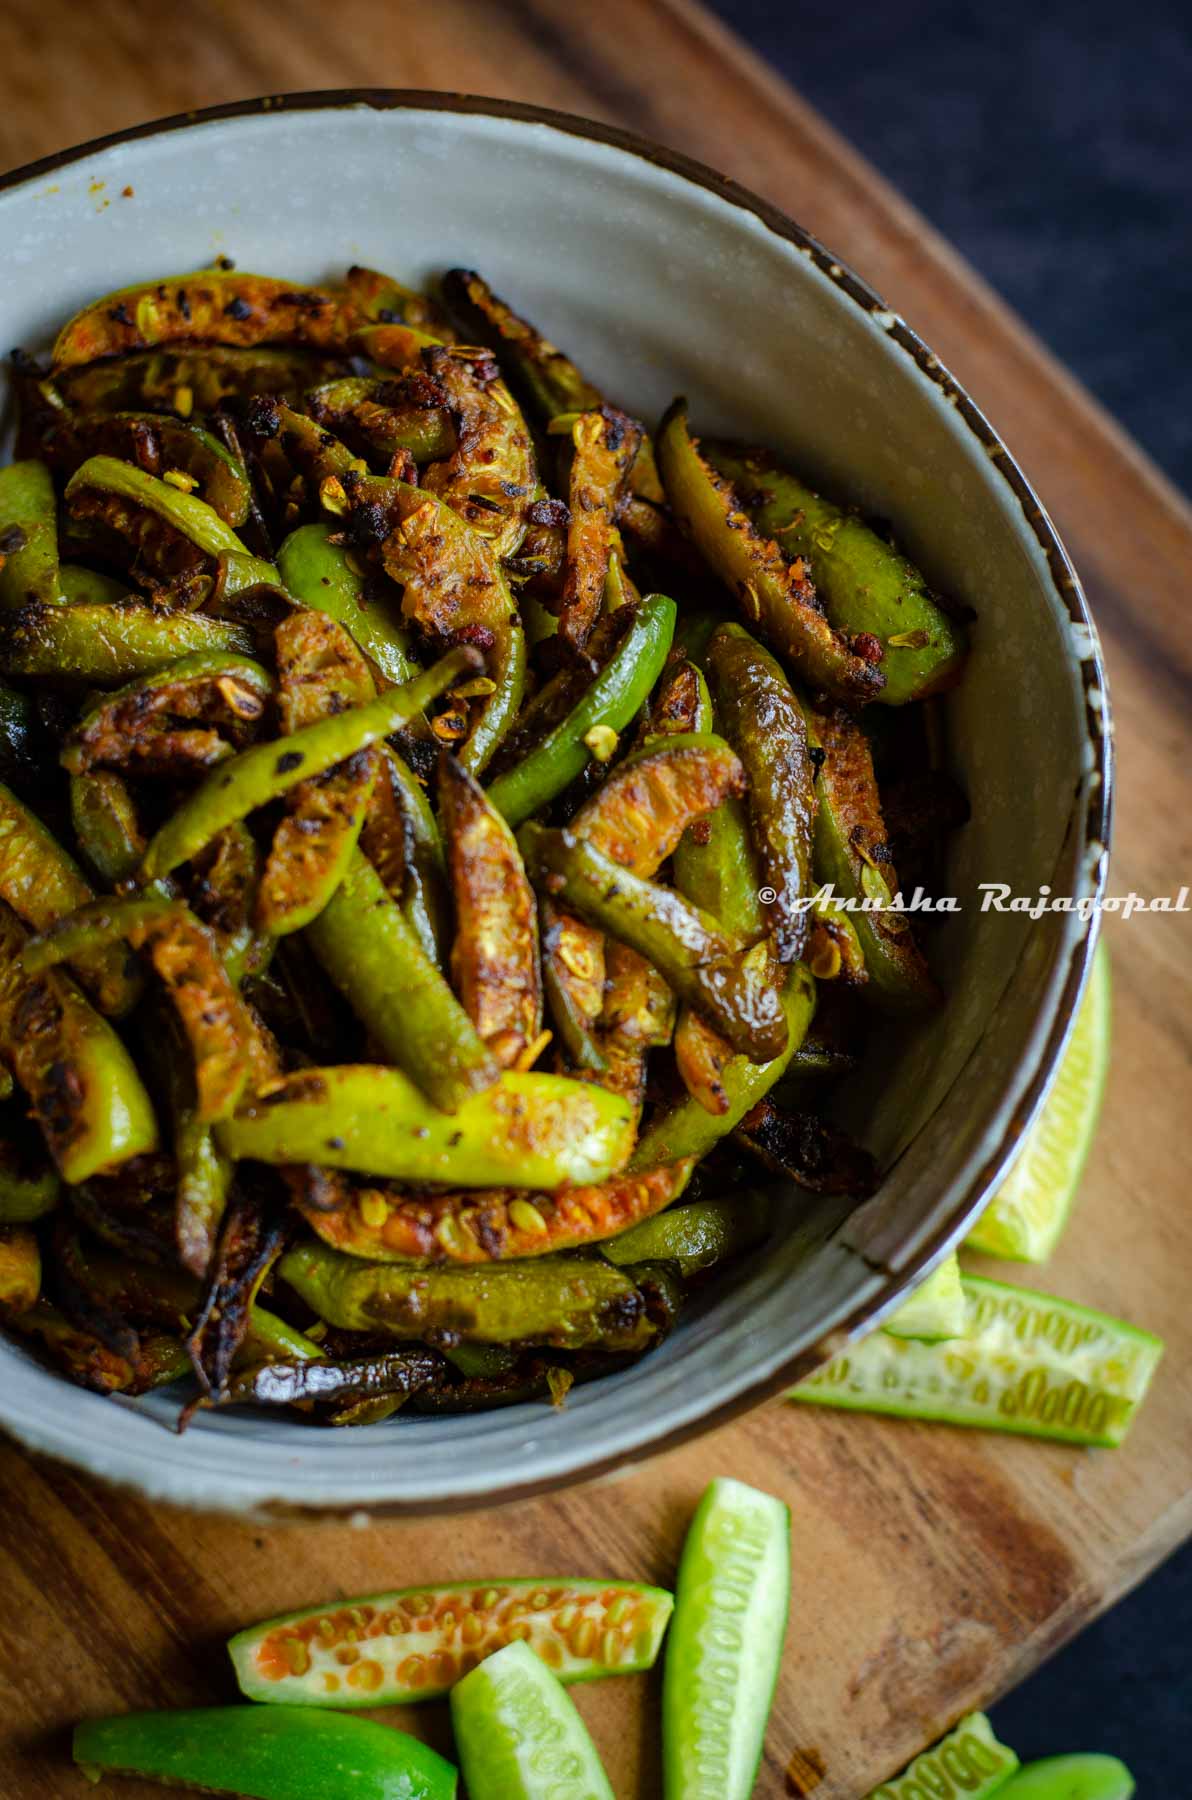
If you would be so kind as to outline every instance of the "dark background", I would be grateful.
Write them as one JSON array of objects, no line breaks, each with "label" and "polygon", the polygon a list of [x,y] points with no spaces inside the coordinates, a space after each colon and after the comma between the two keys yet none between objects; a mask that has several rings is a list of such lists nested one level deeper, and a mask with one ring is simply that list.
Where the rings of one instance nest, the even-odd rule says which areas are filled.
[{"label": "dark background", "polygon": [[[902,0],[896,5],[840,0],[710,0],[712,7],[801,91],[962,252],[1186,492],[1192,483],[1192,0],[1140,0],[1119,4],[1005,0],[986,6],[963,0]],[[1136,1774],[1140,1800],[1185,1800],[1192,1789],[1186,1750],[1192,1694],[1192,1545],[992,1711],[997,1731],[1024,1758],[1092,1748],[1120,1755]]]}]

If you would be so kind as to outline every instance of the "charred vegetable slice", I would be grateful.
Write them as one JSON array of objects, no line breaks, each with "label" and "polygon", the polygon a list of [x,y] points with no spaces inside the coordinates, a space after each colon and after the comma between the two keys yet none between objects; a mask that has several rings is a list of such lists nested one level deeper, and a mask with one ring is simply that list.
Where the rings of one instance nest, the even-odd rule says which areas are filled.
[{"label": "charred vegetable slice", "polygon": [[750,1250],[766,1238],[772,1222],[773,1209],[765,1193],[749,1190],[726,1197],[687,1203],[669,1208],[621,1233],[602,1245],[603,1255],[621,1267],[650,1262],[673,1262],[687,1280],[730,1258]]},{"label": "charred vegetable slice", "polygon": [[22,959],[27,941],[23,928],[10,909],[0,904],[0,1052],[27,1096],[63,1179],[75,1185],[157,1147],[158,1137],[152,1106],[134,1066],[120,1039],[89,1005],[67,977],[52,969],[36,975],[25,970]]},{"label": "charred vegetable slice", "polygon": [[486,543],[496,559],[515,554],[526,531],[526,509],[538,490],[532,439],[518,408],[489,352],[456,345],[429,349],[422,356],[428,375],[442,390],[455,425],[456,445],[449,456],[426,471],[425,488],[447,502]]},{"label": "charred vegetable slice", "polygon": [[937,604],[918,568],[858,516],[819,496],[766,451],[735,449],[717,444],[704,446],[708,462],[735,486],[760,533],[778,543],[787,557],[801,557],[808,566],[831,623],[848,641],[869,633],[882,646],[881,669],[886,684],[877,697],[885,704],[898,706],[953,686],[962,671],[967,649],[964,629]]},{"label": "charred vegetable slice", "polygon": [[61,599],[56,502],[50,471],[41,461],[25,460],[0,468],[0,607],[11,609],[30,603],[54,604]]},{"label": "charred vegetable slice", "polygon": [[452,969],[463,1004],[480,1035],[502,1067],[511,1066],[539,1047],[542,1009],[536,902],[511,830],[474,778],[446,753],[439,761],[438,791],[455,905],[456,935],[452,953]]},{"label": "charred vegetable slice", "polygon": [[736,1126],[736,1138],[771,1171],[815,1192],[866,1197],[875,1192],[879,1178],[872,1156],[815,1113],[789,1111],[762,1097]]},{"label": "charred vegetable slice", "polygon": [[541,1256],[605,1240],[668,1205],[682,1192],[692,1168],[688,1161],[629,1176],[620,1174],[601,1184],[568,1187],[553,1194],[523,1195],[514,1190],[478,1189],[433,1194],[390,1188],[361,1188],[350,1193],[341,1207],[323,1212],[302,1208],[314,1232],[331,1247],[370,1261],[475,1264]]},{"label": "charred vegetable slice", "polygon": [[[0,898],[34,931],[43,930],[94,898],[93,893],[77,866],[44,825],[10,790],[0,784]],[[72,958],[72,970],[101,1011],[114,1017],[127,1012],[139,996],[138,972],[123,947],[102,946]]]},{"label": "charred vegetable slice", "polygon": [[[577,1579],[519,1578],[408,1588],[326,1605],[272,1619],[238,1634],[228,1646],[242,1692],[250,1699],[275,1704],[329,1705],[339,1707],[411,1704],[444,1696],[454,1681],[509,1642],[521,1637],[562,1682],[571,1683],[648,1669],[654,1664],[672,1608],[672,1596],[663,1590],[634,1583]],[[356,1643],[361,1659],[346,1666],[334,1656],[337,1647]]]},{"label": "charred vegetable slice", "polygon": [[591,1344],[625,1351],[642,1348],[654,1335],[644,1299],[629,1274],[600,1259],[564,1255],[471,1268],[418,1268],[364,1263],[320,1245],[303,1243],[285,1253],[278,1273],[310,1307],[330,1324],[345,1329],[378,1331],[402,1339],[418,1339],[444,1331],[467,1342],[553,1345],[560,1348],[582,1348]]},{"label": "charred vegetable slice", "polygon": [[414,1084],[396,1069],[375,1065],[342,1065],[290,1074],[220,1127],[220,1139],[230,1155],[278,1163],[313,1162],[410,1183],[442,1182],[481,1187],[507,1186],[552,1191],[567,1183],[584,1184],[604,1181],[623,1167],[633,1141],[631,1108],[617,1096],[586,1084],[546,1074],[507,1072],[489,1089],[462,1102],[455,1114],[445,1114],[429,1104]]},{"label": "charred vegetable slice", "polygon": [[132,683],[90,706],[67,740],[60,760],[73,776],[100,767],[122,769],[133,775],[182,776],[219,762],[250,742],[266,713],[274,688],[273,678],[257,662],[221,651],[198,651],[181,657],[169,666]]},{"label": "charred vegetable slice", "polygon": [[0,1318],[15,1318],[29,1311],[38,1301],[41,1289],[41,1260],[37,1234],[26,1224],[1,1224],[0,1229]]},{"label": "charred vegetable slice", "polygon": [[896,1011],[920,1011],[938,1004],[941,996],[916,943],[907,917],[892,907],[899,887],[883,820],[869,741],[854,720],[841,708],[815,713],[812,728],[824,755],[817,782],[820,803],[815,825],[815,861],[820,879],[833,884],[836,895],[858,904],[851,917],[862,947],[869,979],[865,992],[878,1004]]},{"label": "charred vegetable slice", "polygon": [[807,914],[798,904],[810,894],[813,833],[817,808],[813,765],[802,711],[778,663],[738,625],[722,625],[709,642],[708,663],[718,718],[744,765],[749,787],[749,812],[763,876],[773,895],[767,914],[782,962],[796,961],[802,953],[807,937]]},{"label": "charred vegetable slice", "polygon": [[317,775],[397,731],[453,682],[478,668],[479,655],[467,646],[460,646],[414,680],[340,716],[324,719],[284,740],[255,745],[218,769],[176,809],[151,842],[141,869],[144,880],[154,880],[194,857],[219,830],[284,794],[304,780]]},{"label": "charred vegetable slice", "polygon": [[758,629],[777,652],[813,687],[825,689],[837,698],[854,703],[875,699],[884,685],[884,676],[864,652],[871,650],[880,657],[878,640],[849,640],[834,629],[823,612],[801,558],[789,560],[777,543],[760,535],[743,509],[734,487],[708,461],[688,429],[685,401],[676,399],[663,422],[658,437],[659,464],[667,496],[681,526],[735,596],[749,626]]},{"label": "charred vegetable slice", "polygon": [[71,476],[89,458],[99,455],[119,458],[176,487],[182,494],[198,489],[200,496],[230,528],[243,527],[249,516],[252,494],[246,470],[210,431],[191,423],[145,412],[58,413],[40,440],[40,452],[52,469]]},{"label": "charred vegetable slice", "polygon": [[[256,919],[260,929],[278,937],[300,929],[318,916],[342,880],[353,855],[380,766],[380,748],[362,750],[293,789],[287,796],[287,811],[274,833],[257,900]],[[280,623],[274,635],[279,676],[278,707],[282,732],[287,735],[366,703],[375,696],[375,687],[362,655],[347,630],[322,613],[298,610]]]},{"label": "charred vegetable slice", "polygon": [[268,343],[296,342],[318,349],[338,348],[345,343],[355,317],[335,292],[236,271],[207,269],[156,282],[135,285],[102,297],[75,315],[60,332],[52,352],[55,373],[103,358],[147,350],[155,346],[198,343],[248,347]]},{"label": "charred vegetable slice", "polygon": [[92,901],[50,927],[26,947],[21,958],[26,972],[34,976],[80,954],[123,938],[146,951],[179,1017],[195,1060],[198,1117],[204,1124],[230,1116],[249,1078],[257,1032],[225,969],[213,934],[182,904],[158,897],[138,899]]},{"label": "charred vegetable slice", "polygon": [[581,414],[572,428],[573,453],[569,489],[570,519],[567,530],[566,570],[559,613],[559,638],[574,651],[582,651],[601,608],[611,557],[621,543],[616,528],[616,513],[641,441],[641,427],[626,415],[608,407]]},{"label": "charred vegetable slice", "polygon": [[88,602],[66,606],[31,604],[0,618],[0,668],[10,675],[106,687],[156,673],[191,652],[216,651],[252,656],[255,647],[252,636],[240,626],[200,614],[131,600],[120,602]]}]

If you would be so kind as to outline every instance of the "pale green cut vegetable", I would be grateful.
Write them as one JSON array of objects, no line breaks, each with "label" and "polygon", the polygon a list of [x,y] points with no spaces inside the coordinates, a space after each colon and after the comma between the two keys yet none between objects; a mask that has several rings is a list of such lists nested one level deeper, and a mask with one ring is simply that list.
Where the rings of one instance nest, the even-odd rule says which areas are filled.
[{"label": "pale green cut vegetable", "polygon": [[906,1298],[894,1313],[884,1321],[882,1329],[894,1337],[916,1339],[931,1342],[965,1337],[968,1327],[968,1303],[963,1289],[960,1269],[956,1254],[947,1256]]},{"label": "pale green cut vegetable", "polygon": [[962,1719],[944,1739],[918,1757],[896,1778],[882,1785],[869,1796],[869,1800],[989,1800],[994,1795],[1010,1794],[1005,1784],[1019,1766],[1017,1754],[997,1741],[987,1716],[976,1712]]}]

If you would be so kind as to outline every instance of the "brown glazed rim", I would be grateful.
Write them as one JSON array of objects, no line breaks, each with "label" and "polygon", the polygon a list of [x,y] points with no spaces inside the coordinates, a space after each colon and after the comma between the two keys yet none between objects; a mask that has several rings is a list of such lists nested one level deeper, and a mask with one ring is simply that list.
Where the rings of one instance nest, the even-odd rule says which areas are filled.
[{"label": "brown glazed rim", "polygon": [[[1036,1057],[1035,1070],[995,1152],[985,1158],[942,1226],[898,1273],[877,1265],[890,1279],[879,1297],[857,1307],[821,1340],[793,1354],[781,1367],[693,1421],[612,1456],[596,1457],[573,1472],[496,1488],[484,1496],[427,1498],[420,1501],[308,1506],[278,1497],[245,1508],[276,1519],[343,1519],[365,1512],[374,1517],[409,1517],[483,1509],[596,1480],[625,1465],[672,1450],[787,1389],[830,1357],[882,1307],[911,1285],[922,1269],[959,1237],[1031,1119],[1063,1046],[1088,968],[1096,935],[1095,925],[1073,945],[1055,1020]],[[361,88],[268,96],[182,113],[105,135],[0,176],[0,192],[62,170],[107,148],[199,125],[261,115],[356,108],[479,115],[548,127],[564,134],[604,144],[683,178],[756,219],[807,256],[846,298],[867,314],[890,314],[876,291],[776,206],[698,161],[621,128],[521,102],[434,90]],[[893,315],[886,334],[936,386],[986,451],[991,464],[1012,491],[1046,559],[1056,596],[1073,623],[1088,628],[1092,650],[1080,663],[1088,738],[1095,754],[1083,819],[1078,789],[1065,838],[1108,847],[1112,811],[1113,755],[1105,676],[1096,631],[1075,569],[1029,482],[986,418],[931,350],[900,317]],[[1096,888],[1103,886],[1106,857],[1102,854]]]}]

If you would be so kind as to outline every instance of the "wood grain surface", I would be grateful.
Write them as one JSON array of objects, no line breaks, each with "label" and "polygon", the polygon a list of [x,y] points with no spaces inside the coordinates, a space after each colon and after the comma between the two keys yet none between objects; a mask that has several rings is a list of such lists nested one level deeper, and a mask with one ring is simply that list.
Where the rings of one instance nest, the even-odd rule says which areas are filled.
[{"label": "wood grain surface", "polygon": [[[574,1572],[669,1581],[693,1502],[711,1475],[730,1471],[788,1498],[794,1511],[794,1595],[787,1653],[757,1794],[858,1800],[968,1708],[992,1701],[1192,1532],[1192,1432],[1183,1387],[1192,1352],[1192,1211],[1185,1202],[1183,1129],[1192,1113],[1192,943],[1186,916],[1110,925],[1116,983],[1114,1057],[1107,1103],[1078,1214],[1045,1284],[1143,1323],[1167,1337],[1169,1354],[1126,1451],[1092,1453],[775,1405],[612,1484],[442,1524],[260,1528],[180,1515],[100,1490],[69,1473],[0,1450],[0,1666],[8,1693],[0,1720],[0,1791],[10,1800],[61,1800],[90,1791],[67,1764],[67,1724],[107,1709],[210,1703],[233,1697],[221,1640],[249,1619],[328,1597],[435,1578]],[[354,85],[452,88],[534,101],[629,125],[708,162],[777,202],[854,264],[931,344],[991,415],[1043,495],[1083,574],[1106,643],[1121,755],[1112,891],[1167,892],[1192,877],[1187,771],[1192,764],[1192,517],[1160,476],[956,256],[816,115],[700,11],[677,0],[608,0],[587,8],[530,0],[438,0],[431,8],[357,0],[213,0],[188,4],[8,0],[0,15],[0,163],[8,167],[145,118],[267,92]],[[659,1794],[656,1682],[631,1678],[582,1689],[579,1700],[623,1800]],[[447,1724],[441,1707],[418,1721],[442,1744]],[[161,1791],[129,1782],[129,1800]]]}]

